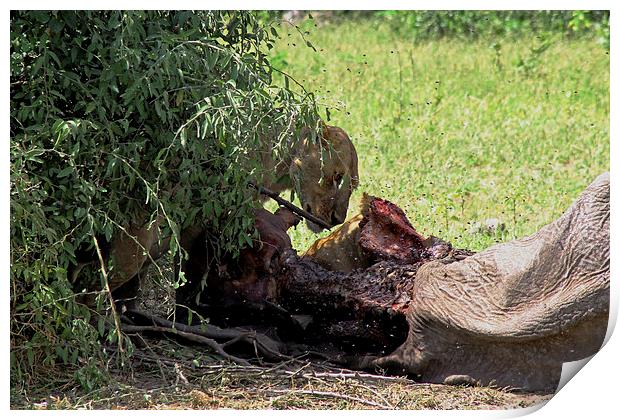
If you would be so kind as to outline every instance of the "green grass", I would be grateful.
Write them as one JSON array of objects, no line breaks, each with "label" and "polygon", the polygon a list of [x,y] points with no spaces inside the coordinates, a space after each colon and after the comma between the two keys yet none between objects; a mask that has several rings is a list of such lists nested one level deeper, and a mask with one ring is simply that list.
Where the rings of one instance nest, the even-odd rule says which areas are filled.
[{"label": "green grass", "polygon": [[[348,22],[316,28],[307,20],[302,27],[311,31],[307,37],[319,51],[308,48],[292,26],[281,27],[282,38],[273,51],[273,62],[316,94],[323,106],[340,106],[340,111],[331,110],[331,124],[345,128],[358,150],[361,184],[352,197],[348,217],[356,215],[362,191],[387,199],[404,209],[413,225],[424,235],[432,234],[451,241],[455,246],[479,250],[494,243],[528,235],[558,217],[595,177],[609,168],[609,53],[594,40],[552,38],[551,46],[538,56],[530,50],[541,41],[534,37],[515,40],[502,39],[467,41],[448,39],[420,44],[394,36],[387,26],[369,22]],[[468,234],[469,224],[493,217],[500,218],[507,229],[501,234]],[[295,248],[303,252],[319,235],[314,235],[304,225],[291,233]],[[501,45],[499,58],[491,45],[495,41]],[[518,64],[520,58],[529,63],[528,70]]]}]

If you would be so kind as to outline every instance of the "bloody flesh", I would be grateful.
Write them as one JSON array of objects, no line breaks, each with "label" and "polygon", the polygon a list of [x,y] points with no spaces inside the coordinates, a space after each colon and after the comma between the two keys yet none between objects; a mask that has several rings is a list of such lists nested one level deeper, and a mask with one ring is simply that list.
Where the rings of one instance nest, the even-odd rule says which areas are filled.
[{"label": "bloody flesh", "polygon": [[[281,264],[275,273],[264,270],[258,257],[256,271],[246,265],[243,272],[252,274],[246,279],[220,279],[210,281],[210,295],[218,298],[207,302],[213,310],[208,316],[213,320],[224,320],[229,324],[254,322],[277,328],[278,335],[285,341],[300,343],[316,348],[329,347],[354,358],[367,354],[384,355],[391,352],[404,342],[409,331],[405,316],[413,292],[416,273],[421,265],[431,260],[445,258],[461,258],[472,253],[454,249],[448,243],[433,237],[425,238],[413,228],[402,210],[387,200],[372,198],[360,226],[359,245],[371,263],[370,267],[347,273],[329,271],[310,259],[300,259],[291,248],[282,250]],[[264,293],[257,293],[255,289],[261,285],[271,285]],[[266,300],[252,301],[252,296],[267,296]],[[252,283],[250,290],[235,290],[248,287],[248,280]],[[235,302],[234,296],[243,296],[242,301]]]},{"label": "bloody flesh", "polygon": [[424,238],[413,228],[402,210],[389,201],[377,198],[373,198],[370,203],[368,212],[360,223],[360,236],[359,243],[371,262],[386,260],[393,260],[405,263],[414,263],[420,259],[420,254],[424,249]]}]

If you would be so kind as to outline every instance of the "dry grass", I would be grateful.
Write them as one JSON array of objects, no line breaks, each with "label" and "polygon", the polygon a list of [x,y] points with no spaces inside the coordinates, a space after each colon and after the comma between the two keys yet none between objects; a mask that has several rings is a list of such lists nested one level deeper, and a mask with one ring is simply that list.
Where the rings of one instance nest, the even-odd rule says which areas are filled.
[{"label": "dry grass", "polygon": [[[403,377],[391,377],[347,370],[320,362],[297,359],[282,364],[245,367],[221,362],[204,354],[204,350],[198,347],[183,346],[168,340],[146,339],[148,347],[136,351],[131,366],[112,371],[113,378],[107,387],[88,393],[76,388],[67,389],[60,384],[27,396],[12,396],[11,408],[16,409],[238,409],[324,409],[339,410],[362,409],[402,410],[433,409],[503,409],[525,407],[546,401],[551,395],[527,394],[486,387],[460,387],[418,383]],[[50,372],[50,376],[63,374]]]}]

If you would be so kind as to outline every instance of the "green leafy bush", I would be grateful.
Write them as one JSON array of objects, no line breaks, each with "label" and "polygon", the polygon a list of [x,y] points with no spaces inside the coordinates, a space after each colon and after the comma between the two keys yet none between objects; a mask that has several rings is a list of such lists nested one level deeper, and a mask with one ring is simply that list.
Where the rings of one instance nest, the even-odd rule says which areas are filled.
[{"label": "green leafy bush", "polygon": [[478,11],[474,10],[434,11],[423,11],[380,11],[375,14],[390,21],[395,31],[402,35],[409,36],[418,41],[440,38],[446,36],[451,36],[463,38],[475,38],[483,36],[517,36],[530,33],[559,32],[571,35],[578,33],[587,33],[593,28],[604,37],[605,28],[609,29],[609,11]]},{"label": "green leafy bush", "polygon": [[[11,383],[24,383],[34,375],[34,366],[62,363],[95,366],[100,353],[97,337],[115,341],[119,338],[102,323],[94,328],[87,308],[77,303],[66,272],[83,251],[92,250],[97,237],[103,244],[132,222],[141,224],[163,216],[163,233],[176,236],[183,227],[199,221],[207,224],[218,236],[216,251],[234,253],[252,241],[254,196],[247,188],[248,181],[262,174],[257,152],[266,138],[277,136],[273,153],[278,157],[288,149],[287,133],[318,122],[313,96],[272,85],[272,68],[265,55],[277,34],[276,29],[260,22],[251,12],[69,11],[32,11],[11,13],[11,286]],[[76,379],[92,386],[89,369],[81,369]],[[100,310],[110,305],[107,294],[96,293]],[[172,240],[171,253],[178,252],[178,241]],[[104,289],[104,277],[95,272],[96,278]]]},{"label": "green leafy bush", "polygon": [[568,23],[568,28],[575,34],[589,33],[593,32],[597,38],[597,41],[606,49],[610,49],[609,12],[604,13],[592,11],[573,11],[569,22]]}]

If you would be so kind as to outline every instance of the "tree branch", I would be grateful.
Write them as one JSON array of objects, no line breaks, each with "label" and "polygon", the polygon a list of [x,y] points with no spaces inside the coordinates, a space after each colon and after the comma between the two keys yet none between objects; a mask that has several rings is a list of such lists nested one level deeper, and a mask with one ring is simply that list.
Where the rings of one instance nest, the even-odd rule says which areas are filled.
[{"label": "tree branch", "polygon": [[332,226],[308,212],[298,207],[286,200],[282,198],[276,193],[268,189],[261,186],[258,186],[253,183],[248,184],[256,190],[261,194],[265,195],[271,198],[279,204],[287,208],[298,215],[305,218],[310,221],[324,229],[329,230]]}]

